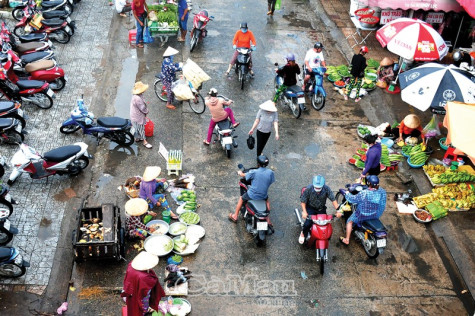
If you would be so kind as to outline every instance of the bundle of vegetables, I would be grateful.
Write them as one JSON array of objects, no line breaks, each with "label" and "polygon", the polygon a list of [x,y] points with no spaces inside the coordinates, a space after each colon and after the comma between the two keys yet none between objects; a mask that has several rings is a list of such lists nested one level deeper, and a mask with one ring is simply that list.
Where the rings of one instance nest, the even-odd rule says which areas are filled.
[{"label": "bundle of vegetables", "polygon": [[409,157],[412,150],[413,146],[409,145],[404,145],[402,148],[402,152],[404,156]]},{"label": "bundle of vegetables", "polygon": [[387,146],[383,144],[380,146],[382,147],[381,154],[381,158],[380,163],[387,167],[391,166],[391,162],[389,158],[389,151]]},{"label": "bundle of vegetables", "polygon": [[416,197],[413,198],[414,202],[415,202],[417,207],[419,208],[423,208],[437,199],[437,194],[433,193],[430,193]]},{"label": "bundle of vegetables", "polygon": [[402,160],[403,158],[404,157],[400,154],[389,154],[388,157],[389,157],[389,161],[392,162],[398,162]]},{"label": "bundle of vegetables", "polygon": [[338,74],[338,70],[336,66],[328,66],[327,69],[326,73],[328,76],[327,75],[328,80],[333,82],[341,80],[343,78]]},{"label": "bundle of vegetables", "polygon": [[192,175],[185,175],[180,178],[175,180],[168,181],[170,185],[178,188],[182,188],[189,189],[193,188],[194,184],[195,177]]},{"label": "bundle of vegetables", "polygon": [[435,176],[436,174],[438,175],[445,172],[447,168],[441,165],[424,165],[423,168],[427,175],[431,178]]},{"label": "bundle of vegetables", "polygon": [[450,183],[471,182],[475,182],[475,176],[465,171],[449,170],[444,171],[446,172],[439,174],[435,174],[432,178],[431,176],[431,181],[435,184],[446,184]]},{"label": "bundle of vegetables", "polygon": [[357,128],[358,132],[363,136],[370,134],[371,134],[371,132],[366,126],[360,125]]},{"label": "bundle of vegetables", "polygon": [[365,166],[365,162],[360,159],[356,159],[355,166],[360,169],[364,169]]},{"label": "bundle of vegetables", "polygon": [[180,237],[174,239],[174,247],[173,249],[179,253],[183,252],[187,246],[188,244],[188,240],[185,235],[180,235]]},{"label": "bundle of vegetables", "polygon": [[179,217],[180,221],[181,221],[189,225],[194,225],[199,223],[200,219],[199,215],[197,213],[189,211],[184,213]]},{"label": "bundle of vegetables", "polygon": [[177,201],[185,201],[184,211],[195,211],[197,207],[196,196],[196,195],[194,191],[187,190],[183,190],[177,198]]},{"label": "bundle of vegetables", "polygon": [[425,163],[428,159],[428,155],[422,150],[421,144],[417,144],[419,145],[414,146],[409,154],[409,157],[408,162],[409,162],[414,165],[421,165]]},{"label": "bundle of vegetables", "polygon": [[435,202],[430,203],[426,206],[426,210],[429,211],[432,216],[432,220],[436,220],[443,217],[447,215],[447,209],[443,207],[442,203],[438,201],[433,201]]},{"label": "bundle of vegetables", "polygon": [[369,58],[366,63],[367,63],[367,67],[373,68],[377,69],[380,65],[380,64],[381,63],[376,60],[372,58]]},{"label": "bundle of vegetables", "polygon": [[343,77],[351,77],[351,73],[349,71],[348,67],[345,65],[340,65],[336,67],[337,69],[338,74]]},{"label": "bundle of vegetables", "polygon": [[[158,27],[161,28],[170,28],[168,27],[178,28],[177,5],[173,4],[166,4],[164,5],[152,5],[148,6],[150,12],[154,11],[156,18],[156,24],[148,25],[152,28]],[[149,23],[153,20],[149,17]]]}]

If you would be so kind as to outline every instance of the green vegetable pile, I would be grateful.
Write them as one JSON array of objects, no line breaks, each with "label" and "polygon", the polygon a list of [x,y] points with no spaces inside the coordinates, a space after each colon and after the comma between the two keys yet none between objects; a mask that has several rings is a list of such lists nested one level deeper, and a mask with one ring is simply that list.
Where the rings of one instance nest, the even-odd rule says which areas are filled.
[{"label": "green vegetable pile", "polygon": [[371,134],[371,132],[367,127],[363,126],[358,126],[357,129],[360,135],[361,134],[363,136],[370,134]]},{"label": "green vegetable pile", "polygon": [[172,255],[172,260],[176,262],[181,262],[183,258],[179,255],[174,255],[173,257]]},{"label": "green vegetable pile", "polygon": [[382,151],[381,156],[380,163],[387,167],[391,166],[391,163],[389,157],[389,151],[386,145],[382,144],[381,147],[382,147]]},{"label": "green vegetable pile", "polygon": [[165,244],[163,248],[166,253],[167,251],[167,253],[171,251],[173,247],[173,241],[171,240],[169,240],[168,243]]},{"label": "green vegetable pile", "polygon": [[[409,159],[408,161],[413,165],[420,165],[425,164],[429,157],[422,149],[421,144],[417,144],[419,145],[412,146],[411,151],[407,154],[409,154]],[[403,152],[404,150],[404,145],[403,147]]]},{"label": "green vegetable pile", "polygon": [[198,206],[196,200],[196,195],[194,192],[194,191],[187,190],[183,190],[179,196],[177,198],[178,201],[185,201],[186,203],[184,207],[184,210],[187,211],[195,211]]},{"label": "green vegetable pile", "polygon": [[349,71],[348,67],[345,65],[340,65],[336,67],[338,71],[338,74],[343,77],[352,77],[350,72]]},{"label": "green vegetable pile", "polygon": [[369,68],[373,68],[377,69],[380,65],[380,61],[379,63],[377,60],[371,58],[367,60],[367,67]]},{"label": "green vegetable pile", "polygon": [[362,88],[367,89],[374,89],[376,87],[376,83],[374,82],[370,82],[372,83],[364,83],[362,86]]},{"label": "green vegetable pile", "polygon": [[326,72],[328,75],[327,79],[333,82],[341,80],[343,78],[338,74],[338,70],[336,66],[328,66]]},{"label": "green vegetable pile", "polygon": [[434,175],[431,179],[434,184],[446,184],[450,183],[471,182],[475,182],[475,176],[465,171],[449,170],[448,170],[443,173]]},{"label": "green vegetable pile", "polygon": [[188,244],[188,239],[184,236],[186,235],[181,235],[181,236],[174,239],[174,247],[173,249],[179,253],[183,252],[187,246]]},{"label": "green vegetable pile", "polygon": [[432,220],[436,220],[443,217],[447,215],[447,209],[445,209],[439,201],[434,201],[426,206],[426,210],[431,214],[432,218]]},{"label": "green vegetable pile", "polygon": [[180,220],[185,223],[189,225],[191,225],[199,223],[200,219],[199,215],[194,212],[189,211],[184,213],[180,216]]}]

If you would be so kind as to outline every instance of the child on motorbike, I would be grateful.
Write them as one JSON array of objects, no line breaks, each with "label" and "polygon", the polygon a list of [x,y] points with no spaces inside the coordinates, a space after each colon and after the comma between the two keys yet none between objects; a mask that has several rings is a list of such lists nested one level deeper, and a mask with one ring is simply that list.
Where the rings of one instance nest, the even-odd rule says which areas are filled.
[{"label": "child on motorbike", "polygon": [[203,142],[205,145],[209,145],[212,137],[212,134],[216,124],[221,121],[225,120],[229,118],[234,127],[237,127],[240,123],[235,121],[234,115],[232,109],[228,107],[224,109],[224,106],[228,106],[234,101],[230,100],[227,101],[222,98],[217,98],[218,92],[216,88],[211,88],[209,92],[209,97],[206,97],[205,102],[206,105],[210,111],[212,117],[211,117],[208,130],[207,137]]},{"label": "child on motorbike", "polygon": [[295,61],[295,56],[292,52],[286,55],[287,64],[276,71],[279,76],[283,78],[283,82],[278,88],[273,99],[274,104],[277,101],[281,94],[289,88],[297,84],[297,77],[300,73],[300,69],[299,65]]}]

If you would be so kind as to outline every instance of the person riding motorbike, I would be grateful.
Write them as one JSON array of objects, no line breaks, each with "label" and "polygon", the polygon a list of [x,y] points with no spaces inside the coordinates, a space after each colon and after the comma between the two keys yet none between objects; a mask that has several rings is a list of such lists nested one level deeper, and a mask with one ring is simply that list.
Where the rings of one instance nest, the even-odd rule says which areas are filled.
[{"label": "person riding motorbike", "polygon": [[346,226],[346,237],[340,237],[340,242],[346,245],[349,245],[350,238],[353,227],[353,224],[358,224],[371,219],[379,219],[385,210],[387,194],[385,190],[379,187],[379,178],[375,175],[371,175],[367,177],[366,181],[369,187],[355,195],[348,192],[345,195],[346,200],[351,203],[356,205],[356,209],[352,215],[348,218]]},{"label": "person riding motorbike", "polygon": [[300,73],[300,69],[299,65],[295,61],[295,56],[292,52],[286,55],[287,64],[281,68],[276,71],[278,75],[283,78],[283,82],[276,91],[273,101],[275,103],[283,92],[285,92],[288,88],[293,86],[297,84],[297,77]]},{"label": "person riding motorbike", "polygon": [[[235,63],[239,53],[236,48],[242,47],[247,48],[251,48],[252,52],[256,50],[256,41],[252,31],[248,30],[247,22],[242,22],[240,25],[240,29],[235,34],[233,40],[233,49],[235,50],[231,60],[228,68],[225,74],[228,76],[232,68]],[[249,71],[252,77],[254,73],[252,69],[252,54],[249,54],[250,59],[249,64]]]},{"label": "person riding motorbike", "polygon": [[[309,215],[326,214],[326,200],[329,199],[332,203],[336,210],[338,208],[338,204],[332,191],[329,186],[325,185],[325,179],[322,175],[318,175],[313,177],[312,184],[306,187],[300,198],[302,210],[302,219],[305,221],[302,227],[302,231],[299,237],[299,243],[303,244],[309,233],[313,223]],[[340,216],[337,212],[337,216]]]},{"label": "person riding motorbike", "polygon": [[238,218],[239,212],[244,202],[244,201],[255,200],[266,200],[266,205],[268,210],[270,210],[270,203],[268,199],[268,190],[271,184],[275,182],[275,178],[274,173],[272,170],[265,168],[269,165],[269,160],[266,155],[261,155],[257,157],[257,162],[258,168],[250,170],[246,173],[241,172],[243,171],[238,171],[238,175],[246,180],[246,181],[251,183],[248,188],[248,191],[243,194],[239,199],[234,214],[230,213],[228,217],[232,222],[236,223]]},{"label": "person riding motorbike", "polygon": [[323,52],[322,54],[323,44],[320,42],[316,42],[313,48],[307,51],[304,62],[306,67],[305,72],[304,85],[303,83],[302,90],[304,90],[304,92],[308,81],[312,75],[313,71],[312,69],[315,68],[322,67],[320,66],[326,67],[326,63],[324,59]]},{"label": "person riding motorbike", "polygon": [[209,108],[211,115],[207,136],[207,138],[203,141],[205,145],[209,145],[212,137],[212,134],[216,124],[221,121],[225,120],[229,118],[234,127],[237,127],[240,123],[235,121],[234,116],[232,109],[228,107],[224,109],[224,105],[228,106],[234,101],[230,100],[227,101],[221,98],[217,98],[218,92],[216,88],[211,88],[209,92],[209,97],[206,97],[205,102],[206,106]]}]

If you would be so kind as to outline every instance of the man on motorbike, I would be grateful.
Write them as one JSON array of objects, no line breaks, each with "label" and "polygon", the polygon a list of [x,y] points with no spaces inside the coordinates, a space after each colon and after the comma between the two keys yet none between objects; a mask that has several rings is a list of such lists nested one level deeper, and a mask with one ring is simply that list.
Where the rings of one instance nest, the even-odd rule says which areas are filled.
[{"label": "man on motorbike", "polygon": [[[248,30],[247,22],[242,22],[240,25],[240,30],[237,31],[233,39],[233,49],[235,50],[226,73],[228,76],[232,68],[235,63],[239,53],[236,49],[242,47],[250,49],[253,51],[256,49],[256,41],[252,31]],[[251,76],[254,76],[254,72],[252,70],[252,56],[253,55],[249,54],[250,59],[249,64],[249,69]]]},{"label": "man on motorbike", "polygon": [[267,209],[270,210],[270,203],[268,199],[268,190],[270,186],[275,180],[274,172],[271,170],[266,168],[270,160],[264,155],[257,156],[257,162],[258,168],[250,170],[246,173],[241,172],[243,171],[238,171],[238,175],[246,180],[252,184],[248,187],[248,191],[240,197],[235,210],[234,214],[230,213],[228,217],[232,222],[236,223],[238,218],[239,212],[244,202],[244,201],[255,200],[266,200]]},{"label": "man on motorbike", "polygon": [[305,73],[304,84],[302,88],[305,92],[305,88],[308,81],[312,75],[313,71],[312,69],[315,68],[322,67],[320,66],[326,67],[326,65],[322,51],[323,47],[322,43],[320,42],[316,42],[313,49],[310,49],[306,54],[304,62],[305,64]]},{"label": "man on motorbike", "polygon": [[301,196],[302,217],[305,221],[302,228],[302,231],[299,237],[299,243],[303,244],[309,233],[313,223],[309,215],[326,214],[326,200],[329,199],[332,203],[336,210],[338,208],[338,204],[332,191],[329,186],[325,185],[325,179],[322,175],[318,175],[313,177],[312,184],[306,187]]},{"label": "man on motorbike", "polygon": [[292,52],[286,55],[287,64],[281,68],[276,71],[278,75],[283,78],[283,82],[277,90],[274,97],[273,102],[276,103],[281,94],[288,88],[297,84],[297,77],[300,73],[300,69],[299,65],[295,61],[295,56]]},{"label": "man on motorbike", "polygon": [[349,245],[350,238],[353,226],[353,223],[358,224],[371,219],[379,219],[385,209],[387,195],[385,190],[379,187],[379,178],[375,175],[371,175],[366,178],[369,188],[358,193],[359,194],[354,195],[348,192],[345,195],[346,200],[350,203],[357,205],[353,214],[348,218],[346,226],[346,237],[340,237],[340,242],[346,245]]}]

